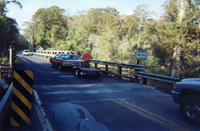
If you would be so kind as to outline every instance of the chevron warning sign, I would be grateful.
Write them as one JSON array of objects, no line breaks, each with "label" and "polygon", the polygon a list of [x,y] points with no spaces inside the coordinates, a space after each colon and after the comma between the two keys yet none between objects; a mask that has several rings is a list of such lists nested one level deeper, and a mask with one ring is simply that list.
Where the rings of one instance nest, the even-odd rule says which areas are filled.
[{"label": "chevron warning sign", "polygon": [[13,74],[13,88],[12,93],[13,91],[11,106],[11,111],[10,124],[13,126],[18,126],[16,127],[22,126],[26,126],[30,125],[31,105],[32,106],[31,102],[32,98],[33,91],[32,86],[33,88],[33,75],[32,71],[27,70],[23,71],[19,70],[21,71],[14,71]]}]

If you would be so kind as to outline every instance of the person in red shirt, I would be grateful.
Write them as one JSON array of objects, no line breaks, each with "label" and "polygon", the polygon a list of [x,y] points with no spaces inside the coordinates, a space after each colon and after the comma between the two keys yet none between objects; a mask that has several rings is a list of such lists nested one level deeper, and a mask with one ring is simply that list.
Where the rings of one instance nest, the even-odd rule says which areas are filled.
[{"label": "person in red shirt", "polygon": [[89,50],[85,50],[87,51],[82,55],[82,59],[85,65],[89,65],[89,62],[91,58],[92,60],[92,55],[91,57]]}]

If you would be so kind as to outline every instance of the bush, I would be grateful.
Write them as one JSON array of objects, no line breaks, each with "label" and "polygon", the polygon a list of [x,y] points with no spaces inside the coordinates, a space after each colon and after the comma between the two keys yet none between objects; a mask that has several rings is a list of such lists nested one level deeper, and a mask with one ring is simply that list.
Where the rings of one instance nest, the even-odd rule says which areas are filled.
[{"label": "bush", "polygon": [[9,64],[9,59],[6,57],[2,58],[0,58],[0,63],[7,64]]}]

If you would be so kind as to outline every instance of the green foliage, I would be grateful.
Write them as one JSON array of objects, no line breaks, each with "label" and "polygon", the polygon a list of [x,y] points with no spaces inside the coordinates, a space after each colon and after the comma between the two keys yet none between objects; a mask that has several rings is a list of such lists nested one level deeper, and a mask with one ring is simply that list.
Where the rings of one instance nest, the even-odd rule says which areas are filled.
[{"label": "green foliage", "polygon": [[[19,51],[23,49],[28,45],[27,41],[24,37],[20,35],[18,30],[16,21],[10,18],[6,17],[6,15],[0,13],[0,52],[4,52],[6,55],[8,52],[8,48],[11,46],[15,48],[15,49]],[[2,54],[3,53],[0,53],[0,57]]]},{"label": "green foliage", "polygon": [[180,60],[178,63],[182,72],[182,76],[188,77],[192,77],[187,73],[192,72],[191,69],[195,69],[193,68],[199,64],[194,64],[196,63],[200,63],[199,56],[199,45],[200,47],[199,40],[199,16],[200,12],[199,7],[199,2],[195,0],[194,1],[188,0],[184,0],[178,1],[170,0],[165,3],[164,8],[165,6],[165,14],[163,15],[163,19],[157,24],[157,28],[154,31],[156,35],[157,39],[154,44],[153,49],[153,54],[159,58],[160,60],[159,64],[164,65],[169,65],[173,64],[173,60],[174,60],[173,56],[174,50],[177,46],[180,50],[180,56],[181,54]]},{"label": "green foliage", "polygon": [[52,7],[46,9],[42,8],[38,10],[37,11],[32,18],[32,22],[25,22],[25,25],[28,27],[23,31],[25,31],[24,36],[32,42],[33,47],[39,45],[45,48],[53,47],[58,48],[57,46],[61,46],[56,43],[58,42],[59,44],[61,39],[62,40],[66,39],[67,33],[67,28],[68,30],[67,23],[67,18],[64,14],[65,10],[60,8],[56,6],[52,6]]},{"label": "green foliage", "polygon": [[0,3],[0,56],[3,57],[2,54],[8,55],[8,49],[10,46],[14,48],[17,51],[19,51],[25,48],[28,48],[28,42],[20,33],[19,35],[19,30],[18,30],[16,21],[13,19],[6,16],[6,14],[7,10],[6,5],[10,3],[14,3],[18,5],[21,9],[22,7],[21,3],[15,0],[9,1],[11,0],[1,0]]},{"label": "green foliage", "polygon": [[22,8],[22,6],[20,2],[16,0],[0,0],[0,13],[2,14],[7,12],[8,11],[6,7],[7,5],[8,4],[13,3],[17,5],[21,8]]},{"label": "green foliage", "polygon": [[0,63],[7,64],[9,64],[9,59],[6,57],[2,57],[4,58],[0,58]]},{"label": "green foliage", "polygon": [[105,8],[92,8],[86,11],[79,12],[79,14],[71,16],[64,16],[64,10],[55,6],[46,9],[42,8],[37,11],[34,15],[31,22],[27,22],[27,27],[24,35],[35,45],[40,45],[46,48],[52,48],[56,50],[70,50],[84,52],[86,48],[90,48],[94,59],[111,60],[110,57],[121,59],[130,59],[135,60],[135,52],[139,45],[141,48],[146,49],[150,52],[147,60],[142,62],[148,65],[166,65],[170,66],[173,60],[174,47],[178,47],[181,48],[181,67],[192,66],[190,63],[194,62],[198,63],[200,47],[199,46],[199,19],[200,11],[198,6],[199,2],[196,0],[193,1],[189,0],[168,0],[164,5],[165,13],[160,20],[151,19],[152,12],[147,10],[145,5],[140,5],[134,10],[132,15],[120,15],[118,11],[114,8],[109,7]]},{"label": "green foliage", "polygon": [[144,64],[148,66],[160,66],[160,62],[161,63],[159,58],[154,57],[156,56],[149,55],[147,58],[147,60],[142,62],[142,64]]}]

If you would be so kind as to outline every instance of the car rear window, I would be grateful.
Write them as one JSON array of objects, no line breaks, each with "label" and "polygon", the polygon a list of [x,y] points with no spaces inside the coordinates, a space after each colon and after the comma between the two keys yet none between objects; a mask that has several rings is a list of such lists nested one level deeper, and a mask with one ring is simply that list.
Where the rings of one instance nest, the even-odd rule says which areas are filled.
[{"label": "car rear window", "polygon": [[79,59],[78,56],[72,55],[63,55],[60,57],[64,60],[75,60]]},{"label": "car rear window", "polygon": [[24,50],[24,52],[31,52],[28,50]]}]

